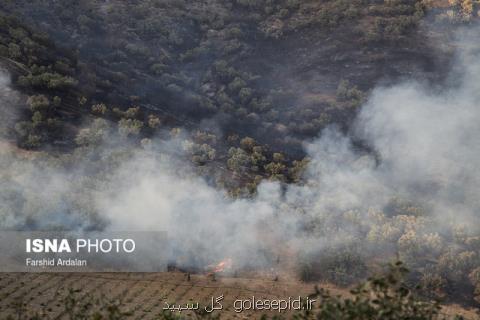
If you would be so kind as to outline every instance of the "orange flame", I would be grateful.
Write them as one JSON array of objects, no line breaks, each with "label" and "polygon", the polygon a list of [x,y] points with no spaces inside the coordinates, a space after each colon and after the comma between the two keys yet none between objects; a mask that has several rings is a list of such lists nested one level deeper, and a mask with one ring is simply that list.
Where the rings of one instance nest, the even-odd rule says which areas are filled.
[{"label": "orange flame", "polygon": [[212,271],[212,273],[219,273],[231,268],[232,266],[232,260],[231,258],[227,258],[218,263],[218,264],[211,267]]}]

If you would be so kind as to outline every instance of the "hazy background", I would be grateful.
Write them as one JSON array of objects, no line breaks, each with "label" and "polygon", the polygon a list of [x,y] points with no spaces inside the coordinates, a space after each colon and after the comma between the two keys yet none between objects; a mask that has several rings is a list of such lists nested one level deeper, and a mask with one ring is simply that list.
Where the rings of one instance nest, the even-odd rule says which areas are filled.
[{"label": "hazy background", "polygon": [[[254,199],[230,199],[224,190],[216,189],[194,174],[190,165],[175,157],[182,144],[181,137],[168,141],[153,141],[151,148],[139,149],[125,158],[117,157],[130,146],[117,147],[113,142],[85,151],[85,156],[75,159],[67,169],[41,160],[29,161],[35,154],[16,154],[14,147],[2,143],[0,169],[0,224],[3,229],[30,229],[37,230],[59,228],[82,230],[98,229],[121,230],[166,230],[170,238],[169,248],[151,248],[159,254],[184,266],[203,266],[227,257],[233,258],[236,267],[272,265],[284,251],[312,255],[318,254],[323,248],[356,244],[368,231],[375,212],[389,213],[388,207],[393,198],[406,199],[422,210],[422,214],[435,222],[424,233],[441,233],[452,224],[464,224],[473,230],[478,225],[480,149],[478,138],[480,134],[480,112],[478,107],[480,83],[479,47],[469,38],[470,30],[459,35],[462,48],[448,87],[432,88],[413,79],[392,86],[375,88],[363,106],[349,135],[341,134],[334,126],[324,130],[318,139],[304,144],[311,161],[306,172],[305,184],[284,186],[277,182],[263,182]],[[2,72],[0,78],[2,126],[5,112],[14,115],[17,95],[11,88],[7,73]],[[351,137],[364,141],[374,152],[357,151],[353,146]]]}]

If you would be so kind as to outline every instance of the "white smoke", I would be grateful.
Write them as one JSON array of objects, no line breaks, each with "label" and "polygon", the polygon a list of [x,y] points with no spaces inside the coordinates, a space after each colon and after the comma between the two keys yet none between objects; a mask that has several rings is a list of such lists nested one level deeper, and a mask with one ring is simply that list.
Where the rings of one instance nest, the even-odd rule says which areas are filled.
[{"label": "white smoke", "polygon": [[[382,211],[394,197],[409,199],[425,208],[425,214],[437,221],[439,229],[451,222],[473,225],[478,219],[480,176],[480,146],[476,140],[480,135],[479,81],[477,72],[468,72],[480,68],[479,60],[469,59],[466,52],[459,57],[463,61],[463,77],[442,91],[414,81],[374,90],[358,117],[353,134],[361,138],[375,151],[375,155],[360,153],[353,148],[351,140],[333,128],[326,129],[319,139],[306,146],[311,160],[306,175],[307,184],[299,186],[290,186],[284,193],[278,184],[271,182],[261,184],[257,197],[252,200],[232,200],[200,179],[189,176],[179,177],[174,171],[183,170],[177,167],[171,168],[162,163],[141,160],[126,164],[117,174],[114,185],[121,185],[112,197],[99,196],[100,210],[112,223],[111,227],[167,230],[178,246],[193,254],[208,256],[233,256],[246,263],[254,264],[255,258],[263,264],[267,259],[262,255],[265,248],[274,243],[299,249],[307,243],[310,251],[320,250],[323,246],[338,242],[357,241],[368,218],[367,212],[371,209]],[[350,211],[358,216],[349,223],[344,220],[344,213]],[[319,231],[304,233],[310,224]],[[267,245],[266,236],[271,243]]]},{"label": "white smoke", "polygon": [[[72,172],[59,172],[50,166],[45,174],[38,174],[33,167],[27,170],[11,163],[3,167],[19,174],[1,182],[10,187],[15,184],[15,190],[25,198],[20,204],[12,200],[3,187],[0,192],[5,200],[1,208],[2,226],[14,228],[28,223],[29,219],[37,221],[35,225],[46,225],[56,217],[71,226],[82,227],[105,221],[109,230],[166,230],[170,240],[169,248],[157,248],[171,259],[186,258],[185,265],[207,264],[227,256],[234,258],[237,266],[261,266],[270,264],[282,247],[298,251],[319,252],[323,247],[361,241],[369,224],[369,209],[383,211],[393,197],[401,197],[421,204],[426,214],[436,220],[438,230],[451,221],[478,225],[480,174],[480,145],[477,140],[480,135],[479,80],[480,56],[470,49],[460,55],[462,77],[449,87],[439,90],[414,81],[374,90],[358,116],[352,134],[362,139],[374,150],[374,155],[357,151],[353,146],[351,139],[332,127],[323,132],[320,138],[305,147],[311,159],[303,185],[291,185],[285,190],[276,182],[262,182],[255,199],[232,199],[191,172],[189,165],[147,152],[140,152],[103,177],[101,183],[85,181],[84,172],[94,170],[84,163]],[[167,155],[171,147],[160,150]],[[33,186],[41,180],[41,189]],[[25,217],[18,212],[28,212]]]}]

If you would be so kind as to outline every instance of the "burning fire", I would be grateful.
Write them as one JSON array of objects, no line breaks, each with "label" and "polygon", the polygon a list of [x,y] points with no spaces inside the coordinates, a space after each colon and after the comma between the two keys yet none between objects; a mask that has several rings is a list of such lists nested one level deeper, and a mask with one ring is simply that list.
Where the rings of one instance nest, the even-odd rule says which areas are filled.
[{"label": "burning fire", "polygon": [[217,264],[212,266],[209,266],[209,269],[211,269],[211,273],[219,273],[229,269],[232,267],[232,259],[230,258],[226,258]]}]

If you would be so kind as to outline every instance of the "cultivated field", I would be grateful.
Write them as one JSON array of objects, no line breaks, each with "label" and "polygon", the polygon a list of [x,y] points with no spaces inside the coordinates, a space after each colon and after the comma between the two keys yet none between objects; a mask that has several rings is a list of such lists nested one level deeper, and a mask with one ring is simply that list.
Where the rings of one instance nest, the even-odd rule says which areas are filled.
[{"label": "cultivated field", "polygon": [[[0,275],[0,319],[10,317],[22,319],[38,314],[41,319],[71,319],[66,304],[68,304],[69,290],[74,290],[73,294],[76,298],[76,304],[79,308],[91,302],[94,306],[97,300],[107,303],[114,302],[121,306],[121,310],[131,312],[127,319],[157,319],[162,313],[165,306],[164,302],[180,304],[199,301],[201,307],[208,305],[212,297],[224,295],[223,308],[220,314],[220,319],[259,319],[264,312],[251,313],[247,311],[239,313],[234,312],[233,303],[235,299],[250,299],[254,296],[260,299],[278,299],[306,295],[313,292],[315,284],[306,284],[302,282],[278,279],[254,279],[238,277],[214,277],[207,275],[191,275],[190,280],[187,274],[179,272],[164,272],[166,273],[144,274],[109,273],[100,274],[88,273],[66,273],[62,274],[52,273],[5,273]],[[455,306],[450,306],[442,311],[449,314],[459,313],[470,319],[475,319],[475,313]],[[322,284],[334,294],[345,295],[349,292]],[[183,310],[182,315],[195,319],[195,315]]]}]

